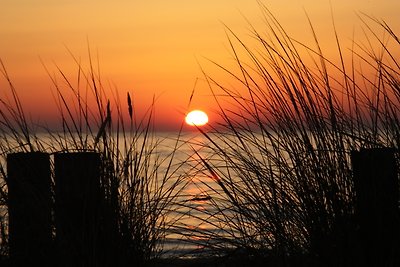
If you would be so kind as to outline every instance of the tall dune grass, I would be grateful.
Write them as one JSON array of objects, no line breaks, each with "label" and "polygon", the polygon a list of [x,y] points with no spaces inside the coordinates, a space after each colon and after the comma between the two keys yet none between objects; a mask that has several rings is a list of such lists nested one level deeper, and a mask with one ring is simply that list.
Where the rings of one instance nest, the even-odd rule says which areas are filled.
[{"label": "tall dune grass", "polygon": [[[202,171],[217,181],[218,201],[209,201],[219,213],[207,215],[224,226],[223,234],[200,232],[196,234],[204,240],[221,240],[217,242],[204,241],[202,245],[217,249],[236,248],[236,252],[244,250],[249,256],[261,258],[275,266],[351,266],[356,258],[355,238],[357,226],[354,219],[355,196],[350,159],[350,151],[362,148],[399,147],[400,70],[398,60],[399,38],[386,22],[363,15],[359,17],[363,24],[366,43],[353,42],[350,58],[346,56],[335,29],[334,36],[339,57],[333,60],[325,57],[311,21],[309,25],[314,39],[314,44],[304,44],[293,39],[269,10],[262,6],[268,32],[264,35],[252,27],[253,38],[257,40],[258,47],[249,46],[235,33],[227,29],[232,54],[237,64],[237,69],[229,69],[221,64],[215,63],[236,87],[224,84],[205,72],[205,78],[220,108],[221,123],[211,131],[204,132],[199,129],[208,140],[203,149],[211,151],[209,157],[203,156],[199,160],[203,167]],[[383,265],[391,263],[389,258]],[[308,260],[300,262],[300,258]]]},{"label": "tall dune grass", "polygon": [[70,77],[57,66],[55,75],[45,66],[54,87],[53,95],[59,114],[59,123],[57,132],[49,126],[37,125],[29,121],[17,93],[3,63],[1,67],[3,78],[8,82],[11,99],[1,99],[0,118],[0,133],[1,137],[0,148],[2,160],[0,171],[1,171],[0,203],[1,207],[0,221],[2,257],[7,256],[7,187],[5,183],[6,172],[4,164],[7,153],[37,151],[52,153],[62,152],[93,151],[100,153],[102,159],[101,176],[101,187],[102,201],[99,205],[101,210],[100,229],[103,234],[98,254],[99,258],[94,260],[100,266],[110,266],[114,264],[119,266],[136,265],[141,266],[152,259],[160,256],[166,229],[171,227],[168,215],[170,205],[179,193],[181,180],[176,171],[179,166],[174,157],[178,147],[179,135],[174,147],[170,148],[170,154],[166,155],[159,152],[161,140],[155,136],[153,125],[154,121],[154,102],[142,118],[136,114],[134,99],[130,93],[123,94],[124,102],[120,98],[120,94],[116,88],[112,95],[107,94],[100,78],[100,72],[94,66],[89,51],[89,62],[88,71],[84,70],[83,64],[72,56],[77,65],[77,76]]}]

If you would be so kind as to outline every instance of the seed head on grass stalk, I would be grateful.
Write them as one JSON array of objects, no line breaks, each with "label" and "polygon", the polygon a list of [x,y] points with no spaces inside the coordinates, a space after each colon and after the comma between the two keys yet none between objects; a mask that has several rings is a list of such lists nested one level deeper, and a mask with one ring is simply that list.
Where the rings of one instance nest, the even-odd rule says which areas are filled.
[{"label": "seed head on grass stalk", "polygon": [[[88,133],[82,133],[78,135],[87,135],[92,142],[85,142],[83,149],[94,149],[102,155],[104,167],[102,182],[105,198],[106,218],[112,217],[113,221],[109,222],[115,235],[109,237],[111,246],[108,253],[113,262],[118,262],[123,265],[137,263],[141,265],[160,254],[166,229],[170,227],[167,218],[168,209],[178,193],[179,177],[175,177],[174,155],[177,148],[172,148],[170,154],[160,156],[157,152],[162,140],[155,136],[153,127],[154,115],[154,101],[142,119],[136,122],[133,105],[129,92],[127,96],[128,113],[122,107],[117,91],[113,100],[107,99],[106,91],[96,79],[99,75],[91,73],[87,75],[83,73],[79,76],[88,82],[87,88],[91,89],[98,111],[92,111],[88,104],[90,99],[81,99],[75,102],[85,105],[77,108],[83,115],[88,124],[84,129],[90,129]],[[77,89],[69,87],[75,97]],[[124,118],[127,113],[129,117],[127,124]],[[98,126],[92,125],[91,121],[98,122]],[[71,109],[67,106],[63,106],[69,113]],[[113,104],[114,102],[114,114],[112,114]],[[60,99],[66,99],[61,94]],[[101,103],[107,102],[106,107]],[[59,95],[62,90],[58,90]],[[79,145],[79,141],[74,143]],[[76,124],[73,120],[72,125]]]}]

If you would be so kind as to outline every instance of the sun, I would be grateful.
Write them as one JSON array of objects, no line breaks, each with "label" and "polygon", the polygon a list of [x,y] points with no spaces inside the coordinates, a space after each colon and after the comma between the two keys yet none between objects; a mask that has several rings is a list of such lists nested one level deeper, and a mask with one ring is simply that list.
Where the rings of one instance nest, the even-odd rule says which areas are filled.
[{"label": "sun", "polygon": [[186,115],[185,120],[186,123],[191,126],[202,126],[208,123],[208,119],[209,120],[207,115],[204,111],[198,110],[194,110],[192,111],[191,111]]}]

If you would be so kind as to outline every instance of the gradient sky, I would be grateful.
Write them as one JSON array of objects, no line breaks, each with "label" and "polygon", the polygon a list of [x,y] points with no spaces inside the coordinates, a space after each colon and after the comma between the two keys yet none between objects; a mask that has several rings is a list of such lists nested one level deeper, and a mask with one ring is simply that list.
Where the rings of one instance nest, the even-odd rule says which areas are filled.
[{"label": "gradient sky", "polygon": [[[62,0],[2,0],[0,12],[0,57],[5,64],[14,84],[19,92],[27,112],[35,119],[51,122],[54,118],[54,106],[51,91],[52,85],[41,61],[47,66],[51,73],[56,72],[55,64],[72,77],[77,69],[68,49],[87,66],[88,52],[88,42],[94,56],[98,55],[104,87],[116,87],[124,98],[128,90],[133,96],[137,109],[144,110],[154,96],[158,97],[156,104],[157,124],[164,129],[172,129],[178,127],[187,109],[190,95],[197,78],[203,78],[199,64],[207,71],[210,65],[205,57],[225,65],[233,64],[223,24],[227,25],[240,36],[247,39],[250,31],[244,16],[258,29],[262,30],[264,26],[259,6],[256,0],[205,0],[201,1],[165,0],[84,0],[80,1]],[[353,32],[360,32],[358,19],[356,13],[361,12],[383,19],[389,23],[397,33],[400,29],[400,0],[267,0],[263,2],[276,16],[290,34],[305,42],[311,37],[304,11],[308,13],[321,40],[327,44],[333,41],[332,36],[331,6],[332,6],[336,25],[341,38],[348,40],[353,39]],[[200,82],[196,86],[196,93],[190,107],[203,109],[213,117],[212,112],[215,108],[210,93],[204,83]],[[4,96],[5,84],[1,78],[1,95]]]}]

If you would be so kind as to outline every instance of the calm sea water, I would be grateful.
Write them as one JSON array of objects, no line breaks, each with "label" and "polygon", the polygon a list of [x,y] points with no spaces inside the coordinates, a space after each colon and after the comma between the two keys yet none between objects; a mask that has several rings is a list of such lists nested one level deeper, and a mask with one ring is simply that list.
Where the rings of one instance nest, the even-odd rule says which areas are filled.
[{"label": "calm sea water", "polygon": [[[151,150],[152,155],[150,165],[155,163],[157,167],[155,169],[161,179],[169,168],[168,182],[166,187],[171,186],[178,180],[180,181],[176,188],[179,192],[178,197],[165,210],[163,218],[167,226],[165,238],[162,242],[163,253],[168,256],[173,255],[185,255],[189,256],[206,250],[204,244],[213,242],[210,237],[224,235],[224,226],[215,204],[219,202],[221,190],[201,163],[200,157],[207,159],[211,157],[212,153],[203,147],[208,143],[206,138],[199,133],[171,133],[160,132],[152,135],[145,144],[155,148]],[[47,134],[37,136],[43,150],[55,152],[69,149],[73,151],[76,146],[71,138],[60,136],[52,137]],[[142,146],[144,140],[143,136],[136,137],[132,135],[113,139],[118,141],[119,148],[123,155],[126,148],[125,143],[134,142],[133,149],[139,151]]]},{"label": "calm sea water", "polygon": [[[190,133],[180,136],[176,133],[159,133],[157,137],[162,140],[158,147],[160,153],[160,157],[169,157],[172,151],[175,151],[172,170],[177,172],[172,176],[172,180],[180,177],[182,186],[176,202],[170,208],[167,219],[170,223],[170,227],[165,238],[163,247],[166,255],[192,256],[201,253],[207,253],[207,244],[214,242],[211,237],[216,236],[221,237],[225,235],[221,215],[215,204],[217,204],[221,197],[221,190],[208,171],[201,162],[200,157],[204,159],[208,159],[213,156],[211,151],[206,148],[209,142],[206,138],[199,133]],[[160,172],[164,172],[164,168],[160,168]],[[177,143],[180,146],[175,150]]]},{"label": "calm sea water", "polygon": [[[180,195],[168,216],[169,220],[173,222],[166,236],[164,247],[167,254],[174,254],[191,256],[198,253],[207,253],[210,245],[214,248],[221,248],[225,249],[235,242],[235,238],[241,238],[234,221],[241,219],[233,213],[232,203],[227,200],[227,196],[210,172],[204,165],[202,159],[208,162],[213,162],[213,166],[218,166],[219,174],[228,176],[237,184],[244,181],[235,176],[235,171],[228,170],[225,156],[213,147],[217,146],[221,149],[235,154],[230,160],[239,160],[239,167],[243,163],[239,157],[246,157],[247,152],[254,158],[250,159],[263,163],[265,159],[262,155],[269,146],[263,136],[252,132],[250,139],[240,139],[246,143],[241,144],[235,137],[219,134],[212,136],[213,144],[204,136],[199,133],[191,133],[178,137],[181,141],[173,160],[178,165],[176,174],[183,177],[183,186]],[[161,153],[161,157],[168,157],[177,141],[177,134],[169,133],[168,135],[158,134],[162,141],[159,146]],[[243,226],[243,221],[237,225]],[[160,168],[161,173],[164,168]]]}]

